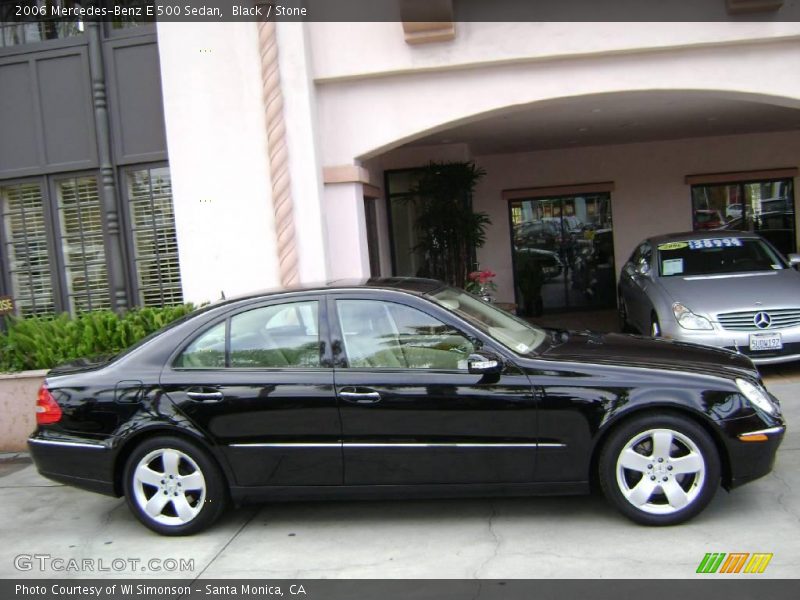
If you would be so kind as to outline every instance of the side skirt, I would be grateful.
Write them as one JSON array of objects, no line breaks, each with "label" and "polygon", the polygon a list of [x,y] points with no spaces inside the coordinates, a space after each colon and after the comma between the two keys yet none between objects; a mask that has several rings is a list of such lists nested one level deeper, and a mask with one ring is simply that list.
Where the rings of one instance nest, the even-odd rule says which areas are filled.
[{"label": "side skirt", "polygon": [[237,506],[248,503],[272,501],[317,500],[353,500],[431,498],[456,498],[463,497],[476,498],[557,495],[581,495],[590,493],[589,481],[575,482],[498,484],[394,485],[304,486],[274,486],[254,487],[232,486],[230,490],[232,499]]}]

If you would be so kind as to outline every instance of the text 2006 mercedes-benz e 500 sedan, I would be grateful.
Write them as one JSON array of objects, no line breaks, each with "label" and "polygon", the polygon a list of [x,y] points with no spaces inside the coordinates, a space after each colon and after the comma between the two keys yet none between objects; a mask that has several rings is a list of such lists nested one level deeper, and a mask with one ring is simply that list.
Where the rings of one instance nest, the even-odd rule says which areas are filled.
[{"label": "text 2006 mercedes-benz e 500 sedan", "polygon": [[655,525],[675,524],[695,516],[709,503],[720,484],[730,489],[769,473],[785,430],[778,401],[767,392],[750,360],[736,353],[687,344],[622,335],[540,329],[463,292],[428,279],[388,279],[333,284],[255,296],[210,306],[174,323],[115,358],[100,362],[82,361],[52,369],[40,391],[37,406],[38,428],[28,442],[39,472],[52,479],[110,495],[125,496],[134,514],[148,527],[162,534],[190,534],[210,525],[229,503],[287,498],[566,494],[586,493],[595,479],[613,505],[636,522]]}]

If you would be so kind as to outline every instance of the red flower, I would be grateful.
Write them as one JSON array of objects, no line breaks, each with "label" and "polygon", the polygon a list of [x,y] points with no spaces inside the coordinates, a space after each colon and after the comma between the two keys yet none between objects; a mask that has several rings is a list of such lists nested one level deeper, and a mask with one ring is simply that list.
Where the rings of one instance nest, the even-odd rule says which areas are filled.
[{"label": "red flower", "polygon": [[489,283],[497,275],[493,271],[486,269],[481,271],[476,271],[469,274],[469,279],[478,283],[482,285]]}]

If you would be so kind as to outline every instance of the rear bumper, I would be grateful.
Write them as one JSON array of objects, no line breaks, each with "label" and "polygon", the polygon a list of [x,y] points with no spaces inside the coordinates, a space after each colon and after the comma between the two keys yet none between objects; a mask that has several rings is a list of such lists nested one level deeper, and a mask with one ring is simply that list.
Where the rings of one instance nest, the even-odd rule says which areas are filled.
[{"label": "rear bumper", "polygon": [[55,481],[106,495],[117,496],[114,487],[113,469],[114,459],[110,448],[104,444],[42,435],[38,433],[28,438],[28,447],[32,458],[40,474]]}]

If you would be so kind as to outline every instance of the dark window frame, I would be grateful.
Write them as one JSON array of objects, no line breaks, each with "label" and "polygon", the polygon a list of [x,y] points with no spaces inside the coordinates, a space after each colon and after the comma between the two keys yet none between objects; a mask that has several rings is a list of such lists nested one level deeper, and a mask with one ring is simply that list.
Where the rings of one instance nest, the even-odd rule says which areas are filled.
[{"label": "dark window frame", "polygon": [[397,253],[395,247],[394,223],[392,211],[392,204],[393,198],[406,197],[411,195],[407,193],[403,193],[391,194],[390,179],[391,175],[405,173],[420,172],[425,167],[411,167],[413,168],[393,169],[384,171],[385,204],[387,212],[387,222],[389,237],[391,272],[393,276],[397,276]]},{"label": "dark window frame", "polygon": [[[5,180],[0,181],[2,187],[28,183],[38,183],[42,192],[43,215],[45,222],[45,229],[47,237],[48,255],[54,310],[56,314],[64,312],[74,313],[70,310],[69,289],[67,282],[66,262],[63,252],[63,240],[58,205],[57,185],[59,181],[91,177],[96,179],[102,222],[102,232],[107,273],[111,273],[106,249],[108,245],[107,217],[103,208],[104,192],[101,183],[101,173],[97,170],[83,170]],[[8,258],[4,253],[0,258],[3,288],[11,294],[12,290]],[[4,226],[0,230],[0,243],[6,244]],[[110,301],[110,289],[108,292]]]},{"label": "dark window frame", "polygon": [[[41,51],[88,44],[87,28],[89,20],[83,21],[84,29],[77,34],[47,39],[22,42],[18,44],[6,45],[2,43],[2,29],[8,26],[21,24],[26,21],[2,21],[3,12],[0,10],[0,56],[9,56],[15,54],[37,52]],[[156,28],[155,17],[152,21],[142,22],[135,26],[129,27],[114,28],[112,21],[101,21],[100,26],[101,37],[104,41],[115,40],[156,34]],[[4,0],[0,9],[8,5],[9,16],[13,18],[16,4],[21,4],[18,0],[10,1]],[[65,21],[49,19],[34,18],[28,21],[32,23],[44,20],[51,20],[56,23]],[[143,12],[142,18],[146,17]]]},{"label": "dark window frame", "polygon": [[794,211],[794,218],[792,221],[794,232],[794,246],[793,251],[797,252],[800,247],[800,227],[798,227],[798,220],[796,182],[795,178],[790,176],[785,176],[781,177],[774,177],[747,179],[736,179],[729,181],[717,181],[706,183],[694,183],[689,186],[689,204],[692,227],[692,231],[701,231],[694,228],[695,218],[694,193],[696,188],[718,187],[735,186],[739,189],[740,197],[744,198],[744,188],[746,185],[784,182],[789,182],[791,191],[791,201]]},{"label": "dark window frame", "polygon": [[[563,233],[563,200],[583,196],[598,196],[602,194],[606,195],[611,215],[612,227],[612,239],[614,239],[613,215],[614,211],[613,202],[613,190],[587,191],[576,193],[534,195],[536,194],[507,198],[507,214],[509,249],[511,257],[512,279],[515,303],[519,308],[520,302],[516,272],[517,272],[516,255],[514,248],[514,237],[513,204],[534,200],[560,200],[562,212],[560,226]],[[550,314],[586,310],[585,306],[569,306],[550,310]],[[614,256],[614,268],[616,272],[616,260]]]},{"label": "dark window frame", "polygon": [[108,216],[105,209],[105,195],[101,172],[97,170],[83,170],[60,173],[55,173],[47,176],[50,195],[50,202],[52,237],[56,247],[55,258],[58,266],[57,277],[59,281],[59,286],[61,305],[60,312],[66,312],[76,315],[78,311],[70,310],[69,287],[67,282],[66,261],[63,251],[63,240],[58,213],[58,206],[57,183],[64,180],[75,180],[89,176],[94,177],[96,181],[101,220],[104,260],[109,287],[107,291],[109,307],[97,309],[91,307],[91,300],[89,311],[98,310],[110,310],[113,305],[111,295],[110,283],[113,265],[110,264],[109,257],[107,250],[109,246],[108,221]]},{"label": "dark window frame", "polygon": [[[0,187],[12,187],[17,185],[38,184],[41,195],[45,233],[47,240],[48,263],[49,267],[54,309],[56,313],[63,311],[61,288],[61,280],[57,258],[58,250],[55,237],[54,218],[51,201],[51,188],[48,176],[42,175],[0,180]],[[0,288],[3,294],[11,295],[16,300],[11,279],[10,258],[5,252],[7,241],[5,232],[4,209],[0,207],[0,234]],[[18,311],[20,310],[18,302],[15,302]]]},{"label": "dark window frame", "polygon": [[[55,315],[64,312],[74,314],[70,307],[69,288],[67,282],[66,261],[63,250],[63,239],[58,204],[58,193],[57,186],[60,181],[95,177],[101,214],[105,264],[109,279],[113,268],[107,250],[110,243],[108,229],[108,216],[105,204],[105,193],[100,170],[90,169],[29,176],[0,180],[0,186],[7,187],[23,184],[37,184],[41,191],[47,241],[48,259]],[[127,184],[127,172],[171,167],[168,160],[120,166],[117,171],[119,186],[119,204],[116,208],[123,248],[122,267],[123,268],[127,303],[132,306],[141,306],[133,234],[129,209],[130,202]],[[14,296],[10,273],[9,257],[5,253],[6,243],[5,226],[0,222],[0,294]]]},{"label": "dark window frame", "polygon": [[[170,169],[170,179],[172,175],[168,161],[151,162],[122,165],[118,167],[118,189],[119,195],[118,218],[123,241],[125,279],[129,304],[136,306],[146,306],[140,300],[140,287],[138,283],[138,276],[135,243],[132,219],[130,212],[130,197],[127,182],[128,173],[146,170],[151,171],[155,169],[164,168]],[[174,193],[172,199],[174,217]],[[183,290],[183,283],[181,278],[181,293]],[[176,224],[176,243],[177,241],[177,222]],[[181,255],[178,250],[178,261]],[[179,263],[179,277],[180,275],[180,261]],[[162,288],[162,301],[163,299],[163,286]]]}]

